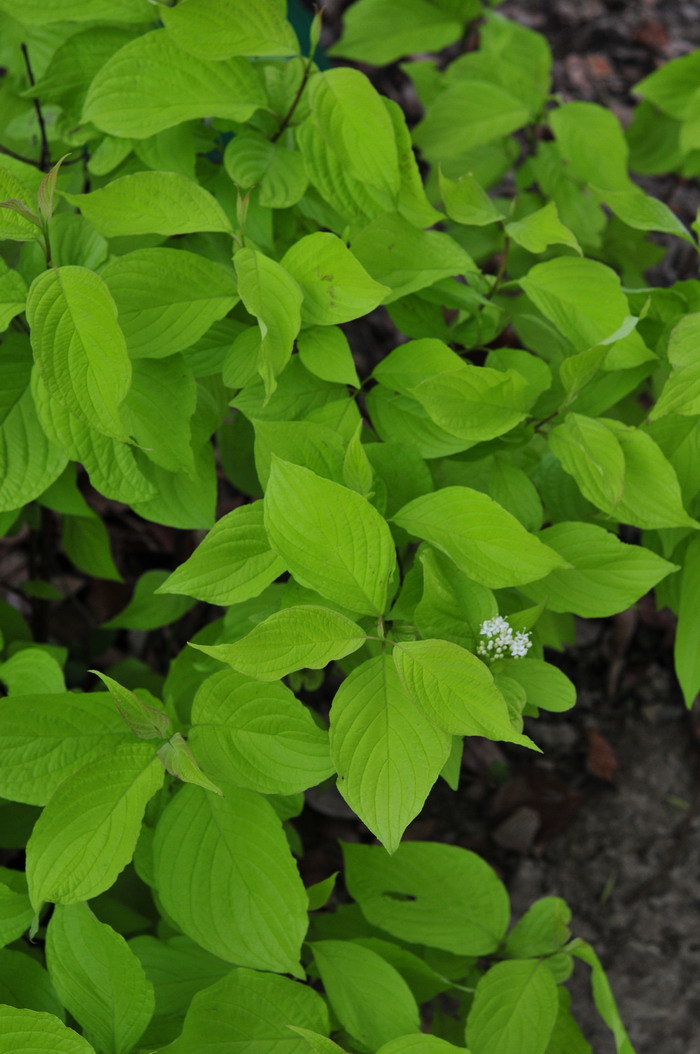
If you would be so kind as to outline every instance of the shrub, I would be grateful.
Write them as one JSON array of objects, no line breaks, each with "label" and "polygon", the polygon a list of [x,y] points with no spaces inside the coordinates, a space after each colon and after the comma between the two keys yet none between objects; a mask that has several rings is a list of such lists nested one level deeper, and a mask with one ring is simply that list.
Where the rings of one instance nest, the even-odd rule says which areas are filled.
[{"label": "shrub", "polygon": [[[3,77],[0,238],[1,530],[41,550],[20,598],[1,607],[0,790],[8,849],[26,847],[26,875],[13,866],[0,871],[0,1051],[140,1052],[445,1052],[468,1045],[472,1054],[581,1054],[590,1049],[571,1013],[565,983],[577,958],[591,967],[594,998],[622,1053],[632,1049],[594,949],[569,933],[570,910],[559,897],[541,898],[510,930],[507,890],[486,861],[456,846],[400,841],[439,776],[457,786],[464,736],[481,736],[537,752],[537,713],[572,707],[575,687],[545,656],[573,639],[573,617],[608,617],[652,590],[679,615],[676,668],[688,704],[700,686],[697,642],[699,375],[700,286],[695,279],[649,288],[643,275],[665,252],[649,231],[696,244],[676,215],[632,181],[628,172],[698,174],[693,98],[699,54],[673,61],[637,86],[643,100],[627,133],[604,107],[552,99],[547,41],[474,0],[410,0],[399,20],[390,0],[357,0],[333,55],[380,65],[478,33],[478,46],[446,65],[424,58],[402,64],[424,107],[416,127],[355,68],[305,57],[278,1],[0,0]],[[176,567],[153,566],[139,577],[128,605],[70,653],[47,636],[47,613],[62,595],[50,572],[52,527],[62,525],[62,565],[84,580],[120,580],[106,525],[119,517],[200,533],[200,544]],[[331,780],[378,843],[344,845],[346,891],[328,911],[335,875],[305,890],[294,860],[303,850],[293,823],[307,790]],[[108,646],[119,633],[158,631],[170,653],[110,665]],[[389,351],[363,319],[382,306],[392,325]]]}]

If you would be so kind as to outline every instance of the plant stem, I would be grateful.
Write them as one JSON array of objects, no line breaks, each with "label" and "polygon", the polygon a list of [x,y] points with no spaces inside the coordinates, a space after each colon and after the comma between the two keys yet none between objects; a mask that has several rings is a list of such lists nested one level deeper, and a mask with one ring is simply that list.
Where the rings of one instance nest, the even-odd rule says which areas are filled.
[{"label": "plant stem", "polygon": [[505,235],[504,247],[501,259],[495,278],[494,284],[486,295],[486,299],[490,300],[494,298],[497,292],[500,287],[506,271],[508,263],[511,242],[509,236]]},{"label": "plant stem", "polygon": [[293,100],[287,112],[284,116],[277,131],[272,135],[270,142],[276,142],[288,126],[300,101],[311,71],[312,59],[310,56],[306,62],[301,81]]},{"label": "plant stem", "polygon": [[[33,102],[40,130],[41,142],[41,150],[39,166],[43,171],[47,171],[51,167],[50,152],[45,123],[40,102],[38,98],[34,98]],[[20,45],[23,56],[28,79],[31,87],[35,87],[35,80],[29,58],[26,43]]]}]

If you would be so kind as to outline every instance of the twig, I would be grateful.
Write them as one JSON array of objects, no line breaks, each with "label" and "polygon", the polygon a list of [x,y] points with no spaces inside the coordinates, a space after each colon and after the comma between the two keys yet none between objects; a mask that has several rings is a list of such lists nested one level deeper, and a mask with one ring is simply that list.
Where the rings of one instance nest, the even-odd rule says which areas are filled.
[{"label": "twig", "polygon": [[302,95],[310,74],[313,61],[310,56],[306,62],[302,78],[300,84],[289,108],[282,120],[279,127],[270,140],[273,144],[277,140],[288,126],[301,99]]},{"label": "twig", "polygon": [[484,298],[489,301],[494,298],[498,290],[505,275],[508,263],[511,242],[509,236],[505,235],[504,247],[499,266],[495,278],[494,283]]},{"label": "twig", "polygon": [[[34,98],[33,102],[40,130],[41,142],[41,150],[39,166],[43,171],[47,171],[51,166],[50,151],[45,124],[40,102],[38,98]],[[20,45],[23,56],[28,79],[31,87],[35,87],[35,80],[29,59],[27,47],[24,42]]]}]

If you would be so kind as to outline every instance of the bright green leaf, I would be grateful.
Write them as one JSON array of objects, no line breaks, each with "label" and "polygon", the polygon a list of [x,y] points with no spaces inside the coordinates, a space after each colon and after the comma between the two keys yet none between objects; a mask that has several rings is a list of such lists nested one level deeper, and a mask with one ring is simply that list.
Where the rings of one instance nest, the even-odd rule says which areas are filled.
[{"label": "bright green leaf", "polygon": [[571,566],[567,568],[555,569],[546,577],[525,587],[525,591],[534,601],[545,601],[550,611],[569,612],[587,618],[606,617],[627,609],[671,572],[677,570],[677,566],[664,560],[654,552],[639,545],[626,544],[601,527],[586,523],[562,522],[545,529],[539,536],[550,548],[559,553]]},{"label": "bright green leaf", "polygon": [[309,710],[282,684],[264,684],[250,680],[231,670],[224,670],[205,679],[197,690],[192,707],[192,727],[189,739],[197,756],[216,779],[227,780],[241,787],[265,794],[293,794],[319,784],[334,772],[329,753],[328,734],[314,720]]},{"label": "bright green leaf", "polygon": [[303,323],[314,325],[328,325],[346,322],[367,314],[381,303],[390,290],[374,280],[360,264],[340,238],[328,232],[316,232],[300,239],[286,252],[281,264],[299,283],[304,297],[301,313]]},{"label": "bright green leaf", "polygon": [[88,1039],[104,1054],[128,1054],[141,1036],[153,1013],[154,997],[152,986],[145,976],[141,965],[120,934],[96,918],[86,904],[59,905],[55,909],[48,926],[46,938],[46,958],[51,979],[63,1003],[80,1025]]},{"label": "bright green leaf", "polygon": [[516,732],[509,718],[507,707],[488,667],[470,652],[451,642],[438,640],[405,641],[394,648],[393,657],[400,679],[411,698],[433,723],[454,735],[477,735],[533,747],[532,741]]},{"label": "bright green leaf", "polygon": [[498,963],[489,969],[479,982],[467,1020],[467,1039],[473,1054],[510,1054],[517,1046],[518,1054],[544,1054],[558,1013],[558,1001],[556,984],[547,966],[537,959]]},{"label": "bright green leaf", "polygon": [[131,358],[163,358],[185,349],[199,340],[212,324],[226,315],[236,302],[235,285],[232,272],[198,254],[166,248],[139,249],[116,257],[100,272],[117,306],[120,326],[124,334]]},{"label": "bright green leaf", "polygon": [[406,826],[418,814],[450,751],[452,739],[428,719],[403,688],[389,656],[383,655],[369,660],[354,670],[338,690],[332,705],[330,734],[331,754],[338,773],[338,787],[348,803],[391,853],[397,849]]},{"label": "bright green leaf", "polygon": [[350,894],[358,903],[367,921],[403,941],[469,956],[488,955],[497,949],[505,935],[510,911],[507,892],[491,867],[476,854],[460,847],[432,842],[404,842],[391,857],[382,848],[355,844],[343,844],[346,883]]},{"label": "bright green leaf", "polygon": [[249,1054],[258,1050],[267,1054],[308,1054],[307,1041],[288,1027],[294,1025],[325,1035],[329,1030],[328,1013],[322,998],[311,988],[282,977],[246,969],[234,969],[214,984],[194,996],[186,1017],[182,1035],[170,1045],[162,1049],[162,1054],[220,1054],[224,1050],[229,1054]]},{"label": "bright green leaf", "polygon": [[159,820],[154,843],[156,884],[164,908],[185,933],[203,947],[227,961],[263,970],[300,974],[299,952],[307,927],[307,898],[281,825],[270,805],[260,795],[227,786],[223,799],[190,784],[182,788],[169,803]]},{"label": "bright green leaf", "polygon": [[60,785],[37,821],[27,847],[27,874],[30,898],[36,911],[44,901],[72,904],[92,898],[108,889],[132,857],[146,804],[162,784],[164,772],[149,743],[129,742],[118,747],[111,755],[88,762]]},{"label": "bright green leaf", "polygon": [[222,517],[203,540],[189,559],[184,562],[157,588],[156,593],[182,593],[210,603],[225,605],[238,603],[256,596],[285,570],[284,562],[271,550],[263,524],[263,503],[257,502],[236,509]]},{"label": "bright green leaf", "polygon": [[141,171],[119,177],[97,190],[83,194],[63,194],[69,202],[80,209],[85,218],[102,234],[108,238],[126,235],[160,234],[165,236],[206,231],[231,233],[231,222],[218,201],[198,184],[178,173]]},{"label": "bright green leaf", "polygon": [[556,568],[564,566],[566,562],[556,553],[523,528],[519,521],[486,495],[467,487],[448,487],[415,499],[394,515],[393,521],[410,533],[431,543],[452,559],[472,579],[492,589],[524,584],[543,577]]},{"label": "bright green leaf", "polygon": [[5,699],[0,710],[0,795],[15,801],[44,806],[60,785],[85,765],[103,756],[112,755],[120,745],[131,741],[131,735],[124,725],[107,693],[26,695]]},{"label": "bright green leaf", "polygon": [[335,659],[340,659],[358,649],[366,639],[364,631],[347,617],[331,609],[312,605],[301,605],[286,608],[273,614],[257,625],[243,638],[232,644],[223,643],[213,646],[198,645],[194,646],[243,674],[264,681],[278,680],[294,670],[305,668],[322,669]]},{"label": "bright green leaf", "polygon": [[73,1030],[68,1028],[53,1014],[26,1009],[18,1009],[5,1005],[0,1007],[0,1054],[95,1054],[94,1048]]},{"label": "bright green leaf", "polygon": [[371,1049],[403,1034],[419,1031],[419,1013],[415,1000],[408,986],[397,970],[370,949],[349,941],[323,940],[310,943],[329,1003],[344,1029],[364,1047]]},{"label": "bright green leaf", "polygon": [[297,342],[300,359],[306,369],[311,373],[329,382],[350,385],[359,389],[360,384],[353,358],[346,336],[340,328],[326,326],[316,326],[302,330],[298,337]]},{"label": "bright green leaf", "polygon": [[265,525],[271,545],[300,584],[317,591],[324,597],[361,614],[381,615],[386,603],[388,585],[395,566],[394,546],[388,526],[371,505],[357,493],[321,477],[304,468],[276,458],[273,463],[265,499]]},{"label": "bright green leaf", "polygon": [[106,286],[99,276],[86,268],[69,266],[45,271],[31,285],[27,304],[27,314],[36,364],[49,394],[85,424],[117,439],[126,438],[119,410],[130,386],[131,370],[124,337],[117,321],[117,308]]},{"label": "bright green leaf", "polygon": [[166,8],[162,13],[163,22],[172,40],[182,49],[200,59],[226,59],[234,55],[244,55],[269,57],[297,55],[299,48],[298,41],[279,4],[267,3],[252,9],[244,0],[191,0],[177,8]]},{"label": "bright green leaf", "polygon": [[266,103],[261,81],[255,68],[243,59],[233,58],[223,62],[204,61],[175,45],[165,28],[139,36],[116,52],[101,68],[90,85],[83,111],[83,121],[95,124],[101,131],[120,137],[142,139],[187,120],[214,116],[239,121],[247,121],[256,109]]}]

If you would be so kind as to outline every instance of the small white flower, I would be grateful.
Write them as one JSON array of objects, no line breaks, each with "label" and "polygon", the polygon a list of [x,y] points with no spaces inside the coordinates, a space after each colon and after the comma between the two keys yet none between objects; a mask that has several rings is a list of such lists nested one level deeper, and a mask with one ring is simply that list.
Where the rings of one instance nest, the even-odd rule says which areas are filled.
[{"label": "small white flower", "polygon": [[524,657],[527,653],[531,646],[530,632],[520,631],[514,633],[506,618],[498,615],[492,619],[483,621],[480,628],[480,636],[487,639],[479,641],[477,648],[477,654],[490,660],[502,659],[508,652],[513,658]]}]

